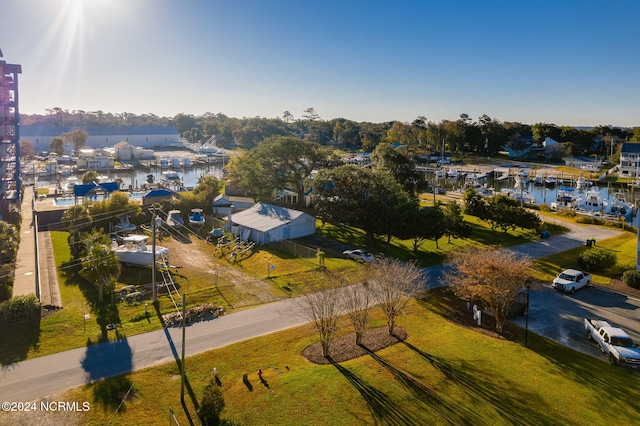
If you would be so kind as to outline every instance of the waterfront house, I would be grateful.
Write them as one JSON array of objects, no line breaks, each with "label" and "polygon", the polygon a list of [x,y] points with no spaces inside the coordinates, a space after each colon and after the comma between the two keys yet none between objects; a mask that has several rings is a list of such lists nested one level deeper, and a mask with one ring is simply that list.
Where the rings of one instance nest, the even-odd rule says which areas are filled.
[{"label": "waterfront house", "polygon": [[628,177],[635,178],[640,177],[640,143],[623,143],[620,154],[619,177]]}]

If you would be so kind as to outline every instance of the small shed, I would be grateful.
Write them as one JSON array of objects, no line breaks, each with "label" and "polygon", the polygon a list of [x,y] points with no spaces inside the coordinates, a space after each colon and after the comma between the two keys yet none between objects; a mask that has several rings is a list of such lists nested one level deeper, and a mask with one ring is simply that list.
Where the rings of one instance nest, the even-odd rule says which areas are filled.
[{"label": "small shed", "polygon": [[316,230],[316,224],[315,217],[300,211],[263,203],[258,203],[248,209],[235,214],[228,215],[227,229],[243,240],[248,240],[263,244],[301,237],[314,234]]},{"label": "small shed", "polygon": [[221,217],[232,213],[236,213],[247,209],[253,206],[255,203],[253,199],[248,197],[236,196],[229,195],[225,193],[226,194],[221,194],[216,197],[213,202],[213,214]]}]

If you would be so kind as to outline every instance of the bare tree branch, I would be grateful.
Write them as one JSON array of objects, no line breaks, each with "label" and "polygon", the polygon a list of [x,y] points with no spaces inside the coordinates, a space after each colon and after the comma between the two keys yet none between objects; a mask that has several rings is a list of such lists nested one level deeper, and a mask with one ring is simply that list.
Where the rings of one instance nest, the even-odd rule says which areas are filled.
[{"label": "bare tree branch", "polygon": [[377,259],[370,265],[372,272],[372,288],[377,301],[386,316],[388,329],[389,334],[393,334],[395,324],[399,315],[401,315],[410,299],[414,297],[423,287],[425,278],[421,270],[411,263],[405,263],[397,259],[384,258]]}]

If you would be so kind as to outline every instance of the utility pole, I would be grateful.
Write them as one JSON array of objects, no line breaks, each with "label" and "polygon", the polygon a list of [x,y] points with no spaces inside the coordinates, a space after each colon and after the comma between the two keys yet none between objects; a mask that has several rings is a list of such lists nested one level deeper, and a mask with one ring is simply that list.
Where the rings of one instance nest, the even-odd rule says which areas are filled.
[{"label": "utility pole", "polygon": [[153,207],[152,230],[152,290],[152,298],[153,304],[157,302],[156,274],[156,218],[157,220],[155,205]]},{"label": "utility pole", "polygon": [[182,349],[181,372],[181,402],[184,403],[184,396],[185,378],[186,380],[185,373],[185,350],[186,328],[186,303],[185,292],[182,295]]}]

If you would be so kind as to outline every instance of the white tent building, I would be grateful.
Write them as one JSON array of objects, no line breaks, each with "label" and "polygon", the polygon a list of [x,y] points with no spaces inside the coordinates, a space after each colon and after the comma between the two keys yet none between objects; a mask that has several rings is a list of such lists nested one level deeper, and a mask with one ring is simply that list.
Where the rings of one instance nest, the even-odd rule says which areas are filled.
[{"label": "white tent building", "polygon": [[238,213],[228,215],[227,229],[235,235],[240,237],[243,240],[248,240],[263,244],[301,237],[304,236],[314,234],[316,230],[315,218],[312,216],[303,212],[278,206],[262,203],[258,203],[250,208]]}]

